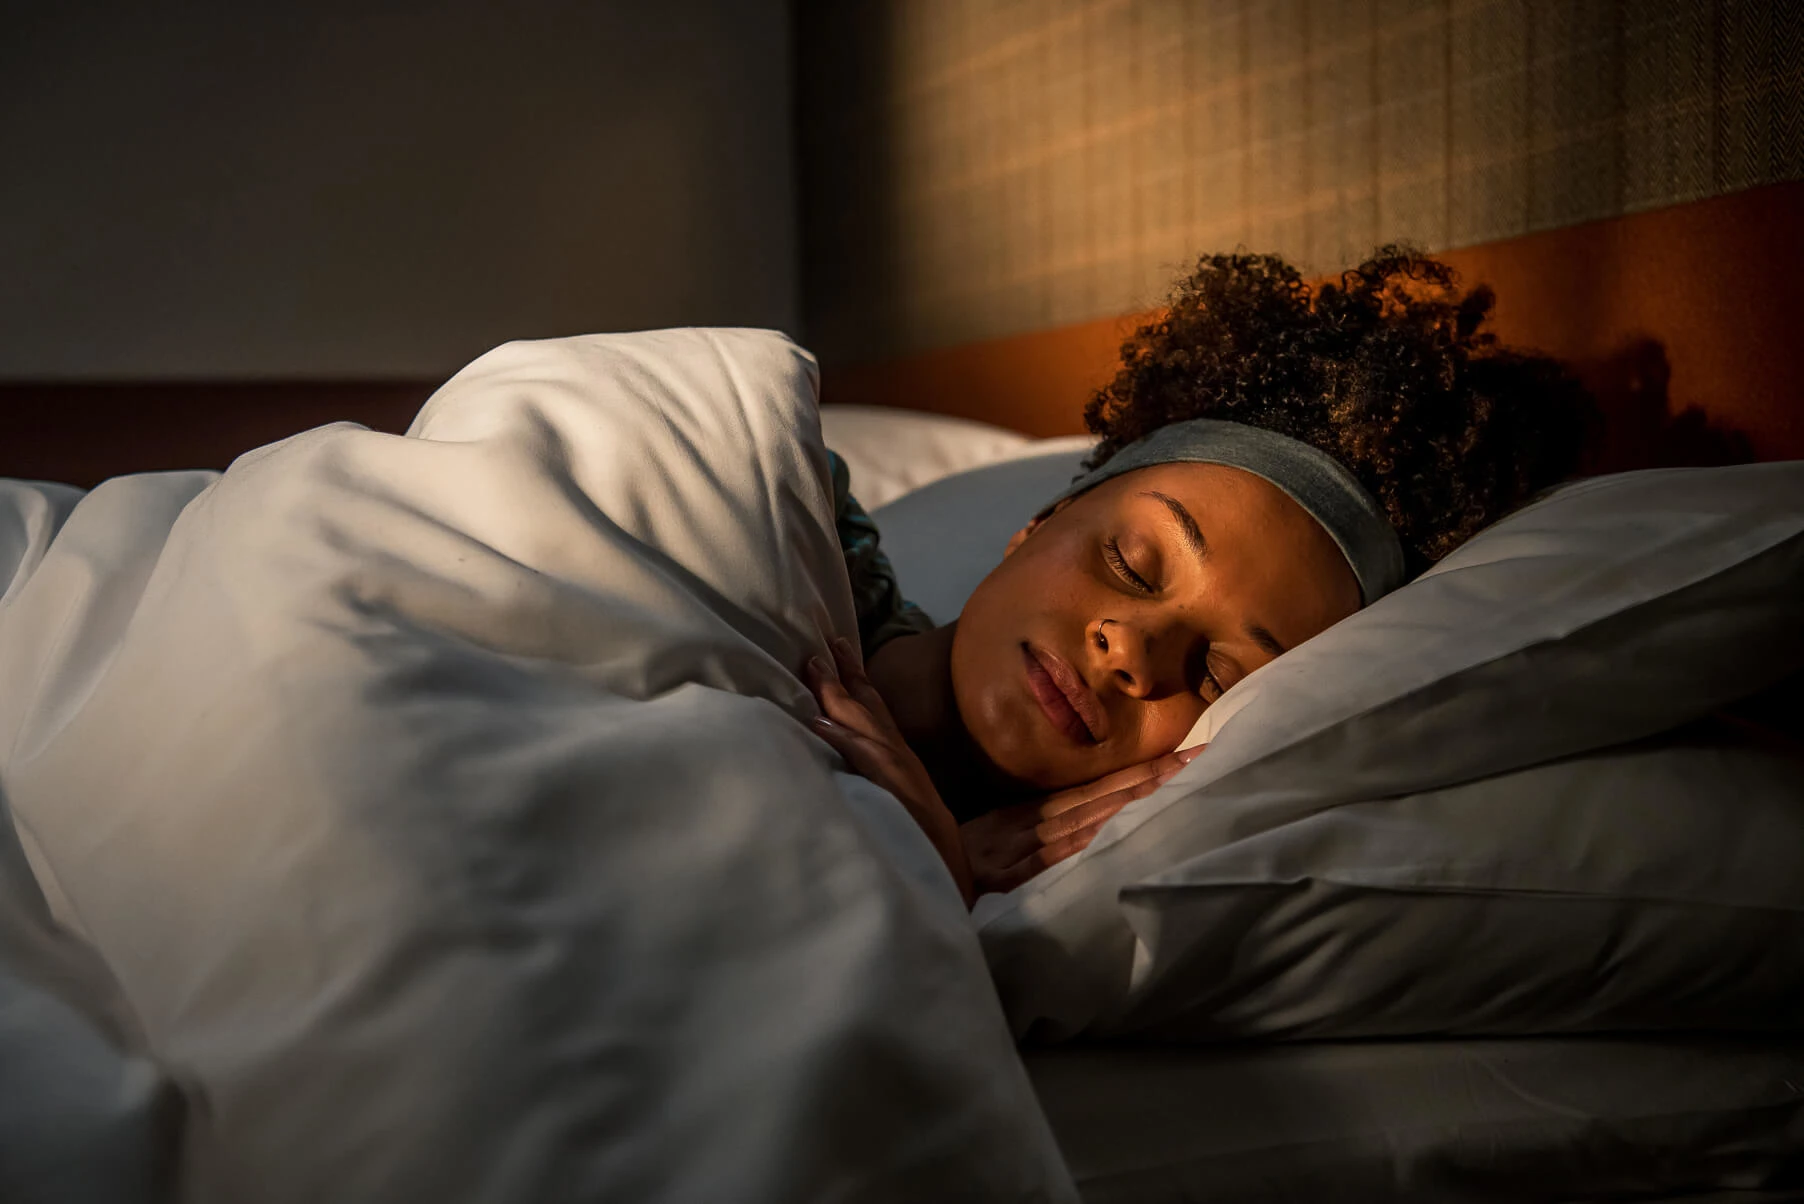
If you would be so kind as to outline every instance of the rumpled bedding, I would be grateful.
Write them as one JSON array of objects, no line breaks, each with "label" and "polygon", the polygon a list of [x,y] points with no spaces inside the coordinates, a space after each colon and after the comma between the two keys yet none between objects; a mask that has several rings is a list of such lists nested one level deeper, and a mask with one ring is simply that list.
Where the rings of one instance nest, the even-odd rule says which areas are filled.
[{"label": "rumpled bedding", "polygon": [[504,345],[435,393],[405,439],[338,424],[248,454],[226,471],[117,478],[87,494],[18,482],[0,490],[0,784],[45,906],[35,922],[97,953],[103,984],[69,1006],[128,1018],[108,1031],[127,1070],[154,1065],[182,1102],[168,1132],[168,1192],[190,1201],[1068,1200],[1076,1195],[1010,1039],[967,915],[946,871],[893,798],[842,768],[801,723],[814,708],[794,669],[855,623],[833,527],[811,358],[771,332],[688,330]]}]

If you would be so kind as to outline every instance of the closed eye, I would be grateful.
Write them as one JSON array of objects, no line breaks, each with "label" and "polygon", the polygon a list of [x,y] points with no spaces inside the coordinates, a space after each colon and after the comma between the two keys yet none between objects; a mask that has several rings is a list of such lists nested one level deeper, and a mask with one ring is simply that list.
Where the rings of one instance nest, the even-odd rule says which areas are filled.
[{"label": "closed eye", "polygon": [[1212,702],[1225,692],[1225,688],[1214,670],[1209,664],[1205,654],[1201,659],[1195,670],[1198,683],[1198,692],[1206,702]]},{"label": "closed eye", "polygon": [[1105,558],[1115,572],[1125,581],[1138,592],[1149,594],[1154,592],[1153,587],[1130,567],[1121,553],[1117,541],[1112,538],[1105,542]]}]

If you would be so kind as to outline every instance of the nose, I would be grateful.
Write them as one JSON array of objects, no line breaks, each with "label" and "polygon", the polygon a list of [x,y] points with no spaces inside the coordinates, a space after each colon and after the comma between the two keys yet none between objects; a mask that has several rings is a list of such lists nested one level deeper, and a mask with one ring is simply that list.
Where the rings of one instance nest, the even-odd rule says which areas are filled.
[{"label": "nose", "polygon": [[1130,697],[1145,700],[1157,698],[1175,690],[1182,690],[1184,651],[1170,633],[1150,633],[1137,624],[1109,619],[1094,622],[1090,631],[1090,647],[1097,664],[1112,679],[1118,691]]}]

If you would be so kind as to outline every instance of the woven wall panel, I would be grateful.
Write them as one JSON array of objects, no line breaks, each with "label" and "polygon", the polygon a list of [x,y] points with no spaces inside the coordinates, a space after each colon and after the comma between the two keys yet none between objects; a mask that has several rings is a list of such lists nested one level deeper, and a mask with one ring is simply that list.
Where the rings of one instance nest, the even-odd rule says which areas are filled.
[{"label": "woven wall panel", "polygon": [[1234,248],[1278,251],[1312,274],[1336,270],[1391,238],[1446,250],[1804,177],[1804,6],[1788,0],[880,0],[804,0],[796,6],[807,338],[825,357],[846,362],[886,357],[1150,308],[1198,252]]}]

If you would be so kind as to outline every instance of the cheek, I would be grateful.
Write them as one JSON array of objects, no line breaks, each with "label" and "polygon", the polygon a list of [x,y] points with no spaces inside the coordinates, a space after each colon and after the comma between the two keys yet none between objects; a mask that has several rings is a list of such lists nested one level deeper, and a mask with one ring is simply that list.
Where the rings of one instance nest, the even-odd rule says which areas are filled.
[{"label": "cheek", "polygon": [[960,616],[951,651],[951,674],[954,697],[965,725],[987,752],[1005,763],[1011,760],[1009,749],[1027,737],[1016,686],[1025,673],[1020,644],[1044,626],[1043,611],[1025,602],[1032,594],[1018,587],[1010,564],[992,573],[975,591]]},{"label": "cheek", "polygon": [[1065,648],[1082,629],[1075,593],[1081,592],[1082,577],[1072,569],[1069,556],[1057,556],[1049,543],[1036,548],[1031,541],[991,572],[972,594],[959,619],[951,654],[952,688],[961,721],[986,756],[1003,774],[1045,788],[1073,784],[1071,754],[1043,725],[1027,689],[1020,645],[1023,640],[1049,640]]},{"label": "cheek", "polygon": [[1050,622],[1059,622],[1079,609],[1088,584],[1081,559],[1069,541],[1042,537],[1028,540],[1021,548],[998,564],[977,586],[960,616],[961,629],[968,625],[983,632],[987,643],[994,638],[1015,642]]},{"label": "cheek", "polygon": [[1141,712],[1143,719],[1138,735],[1136,759],[1141,760],[1151,759],[1175,750],[1201,717],[1208,706],[1202,698],[1191,695],[1171,698],[1143,708]]},{"label": "cheek", "polygon": [[951,663],[952,692],[960,723],[993,769],[1018,782],[1039,785],[1047,775],[1046,753],[1035,727],[1036,719],[1023,688],[1016,689],[1018,650],[1006,632],[992,633],[967,625],[962,617],[953,644]]},{"label": "cheek", "polygon": [[1014,648],[1020,637],[1014,619],[1007,576],[1000,567],[982,581],[961,612],[953,641],[950,668],[954,698],[960,716],[971,735],[994,757],[1003,719],[999,686],[1004,676],[1004,653]]}]

